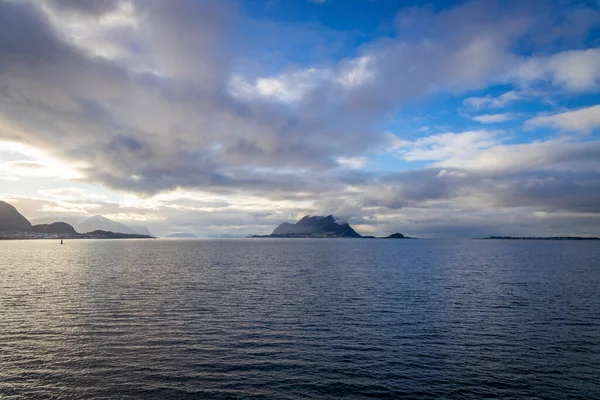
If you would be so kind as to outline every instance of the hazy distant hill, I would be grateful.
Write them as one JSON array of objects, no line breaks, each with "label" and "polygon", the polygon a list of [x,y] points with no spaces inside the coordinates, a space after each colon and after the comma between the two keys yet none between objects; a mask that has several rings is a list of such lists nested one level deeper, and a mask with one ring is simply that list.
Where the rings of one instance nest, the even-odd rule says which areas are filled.
[{"label": "hazy distant hill", "polygon": [[22,215],[19,213],[15,207],[5,202],[0,201],[0,231],[23,231],[28,229],[31,227],[31,223]]},{"label": "hazy distant hill", "polygon": [[149,230],[146,226],[136,225],[129,225],[130,228],[132,228],[135,234],[146,235],[150,236],[154,236]]},{"label": "hazy distant hill", "polygon": [[356,237],[354,238],[362,237],[347,223],[343,223],[336,221],[332,215],[327,216],[304,216],[301,220],[294,224],[285,222],[279,225],[269,236],[276,237]]},{"label": "hazy distant hill", "polygon": [[145,226],[129,225],[117,222],[100,215],[96,215],[91,217],[70,215],[47,215],[47,216],[36,218],[31,221],[37,224],[49,224],[58,221],[63,221],[72,225],[77,232],[82,233],[92,232],[98,230],[119,233],[154,236]]},{"label": "hazy distant hill", "polygon": [[79,223],[78,226],[79,232],[84,233],[98,231],[96,230],[132,234],[137,233],[134,229],[126,225],[109,219],[105,217],[99,215],[95,215]]},{"label": "hazy distant hill", "polygon": [[168,238],[197,238],[197,235],[193,233],[190,233],[181,232],[177,233],[173,233],[166,236]]}]

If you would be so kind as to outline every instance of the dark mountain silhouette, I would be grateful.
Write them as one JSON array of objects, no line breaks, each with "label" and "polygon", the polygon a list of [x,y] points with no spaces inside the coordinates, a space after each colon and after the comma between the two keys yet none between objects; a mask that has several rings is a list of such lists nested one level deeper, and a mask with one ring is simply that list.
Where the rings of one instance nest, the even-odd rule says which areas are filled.
[{"label": "dark mountain silhouette", "polygon": [[89,232],[79,235],[83,238],[108,239],[154,239],[154,237],[152,236],[141,234],[130,234],[111,232],[109,231],[98,230],[91,232]]},{"label": "dark mountain silhouette", "polygon": [[400,233],[395,233],[383,238],[386,239],[406,239],[409,238]]},{"label": "dark mountain silhouette", "polygon": [[269,237],[352,237],[357,238],[362,237],[347,223],[343,223],[336,221],[332,215],[327,216],[306,216],[296,223],[292,224],[285,222],[281,224],[273,231]]},{"label": "dark mountain silhouette", "polygon": [[255,235],[250,237],[277,238],[353,238],[376,239],[413,239],[400,233],[395,233],[386,237],[363,236],[358,233],[347,223],[343,223],[336,220],[331,214],[327,216],[304,216],[301,220],[296,223],[283,222],[269,235]]},{"label": "dark mountain silhouette", "polygon": [[74,228],[70,225],[64,222],[54,222],[56,223],[33,225],[28,230],[29,232],[44,233],[65,234],[74,235],[78,234],[77,233]]},{"label": "dark mountain silhouette", "polygon": [[23,231],[28,229],[31,227],[31,223],[22,215],[19,213],[15,207],[3,201],[0,201],[0,231]]}]

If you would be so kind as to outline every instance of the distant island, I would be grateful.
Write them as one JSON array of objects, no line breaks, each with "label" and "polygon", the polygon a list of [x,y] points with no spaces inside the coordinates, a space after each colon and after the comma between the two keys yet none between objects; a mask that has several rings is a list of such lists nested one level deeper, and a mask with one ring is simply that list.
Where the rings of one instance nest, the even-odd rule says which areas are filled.
[{"label": "distant island", "polygon": [[153,236],[144,234],[115,232],[97,229],[90,232],[79,233],[69,224],[65,222],[55,222],[43,224],[32,225],[15,207],[8,203],[0,201],[0,240],[21,239],[127,239],[131,238],[140,239],[153,239]]},{"label": "distant island", "polygon": [[395,233],[385,237],[383,238],[385,239],[406,239],[407,237],[400,233]]},{"label": "distant island", "polygon": [[492,236],[488,237],[482,238],[483,239],[509,240],[600,240],[600,238],[596,237],[586,237],[568,236],[546,237],[524,237],[516,236],[518,237],[510,236]]},{"label": "distant island", "polygon": [[[309,216],[307,215],[294,224],[286,222],[281,223],[270,235],[253,235],[254,238],[376,238],[372,236],[363,236],[358,233],[347,223],[336,220],[333,215],[323,216]],[[411,239],[400,233],[395,233],[383,239]]]},{"label": "distant island", "polygon": [[177,233],[168,234],[166,237],[169,238],[197,238],[197,235],[193,233],[179,232]]}]

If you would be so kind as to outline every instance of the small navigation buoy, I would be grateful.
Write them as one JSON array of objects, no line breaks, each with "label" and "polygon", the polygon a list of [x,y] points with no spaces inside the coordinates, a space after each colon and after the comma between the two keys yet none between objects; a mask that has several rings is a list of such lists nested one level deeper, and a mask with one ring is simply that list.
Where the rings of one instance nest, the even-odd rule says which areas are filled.
[{"label": "small navigation buoy", "polygon": [[62,238],[60,244],[62,245],[63,244],[63,240]]}]

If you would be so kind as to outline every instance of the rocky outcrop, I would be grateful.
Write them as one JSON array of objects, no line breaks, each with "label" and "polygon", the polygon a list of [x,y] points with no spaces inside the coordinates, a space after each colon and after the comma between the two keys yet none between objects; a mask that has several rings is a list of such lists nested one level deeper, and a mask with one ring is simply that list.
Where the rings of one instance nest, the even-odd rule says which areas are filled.
[{"label": "rocky outcrop", "polygon": [[409,238],[400,233],[395,233],[383,238],[386,239],[406,239]]},{"label": "rocky outcrop", "polygon": [[269,237],[352,237],[357,238],[362,237],[347,223],[338,222],[332,215],[328,216],[306,216],[296,223],[292,224],[285,222],[281,224],[273,231]]}]

